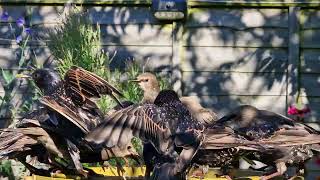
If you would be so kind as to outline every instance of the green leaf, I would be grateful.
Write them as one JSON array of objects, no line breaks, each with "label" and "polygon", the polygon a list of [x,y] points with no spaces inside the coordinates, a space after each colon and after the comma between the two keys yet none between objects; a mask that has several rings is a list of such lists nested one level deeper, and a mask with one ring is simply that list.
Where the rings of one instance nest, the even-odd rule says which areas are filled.
[{"label": "green leaf", "polygon": [[1,69],[3,78],[5,82],[6,85],[8,85],[12,83],[15,78],[15,77],[10,71]]}]

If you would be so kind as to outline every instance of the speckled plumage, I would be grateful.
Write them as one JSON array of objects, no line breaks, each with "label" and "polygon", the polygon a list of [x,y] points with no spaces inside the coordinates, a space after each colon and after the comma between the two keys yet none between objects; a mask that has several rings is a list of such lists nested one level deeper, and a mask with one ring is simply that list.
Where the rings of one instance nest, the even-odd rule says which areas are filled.
[{"label": "speckled plumage", "polygon": [[314,154],[314,151],[319,151],[320,149],[319,142],[320,144],[320,133],[308,126],[301,123],[298,123],[282,115],[264,110],[260,110],[252,106],[247,105],[239,107],[216,122],[221,125],[229,127],[235,131],[240,135],[242,135],[247,139],[258,143],[265,147],[265,151],[255,152],[247,156],[248,157],[259,160],[270,165],[277,165],[277,172],[270,175],[265,176],[264,179],[269,179],[277,175],[282,175],[286,170],[285,164],[290,165],[300,164],[311,158]]}]

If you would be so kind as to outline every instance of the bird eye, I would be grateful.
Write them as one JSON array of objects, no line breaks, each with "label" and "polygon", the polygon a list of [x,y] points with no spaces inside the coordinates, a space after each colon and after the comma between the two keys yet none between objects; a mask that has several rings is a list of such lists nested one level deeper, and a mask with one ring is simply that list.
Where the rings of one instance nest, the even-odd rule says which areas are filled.
[{"label": "bird eye", "polygon": [[146,79],[143,81],[148,82],[148,79]]},{"label": "bird eye", "polygon": [[33,78],[38,78],[39,76],[38,72],[37,74],[36,72],[34,75],[33,73]]}]

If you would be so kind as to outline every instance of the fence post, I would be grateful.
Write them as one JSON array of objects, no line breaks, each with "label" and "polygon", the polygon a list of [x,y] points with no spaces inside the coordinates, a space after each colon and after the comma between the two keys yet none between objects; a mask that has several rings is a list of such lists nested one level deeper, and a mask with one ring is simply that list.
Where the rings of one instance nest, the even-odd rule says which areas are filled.
[{"label": "fence post", "polygon": [[300,86],[299,78],[300,50],[300,21],[299,17],[300,13],[300,7],[289,7],[289,13],[288,26],[289,30],[288,34],[289,39],[288,43],[288,67],[287,72],[288,70],[287,83],[287,107],[288,109],[288,105],[293,103],[298,95]]},{"label": "fence post", "polygon": [[182,88],[182,73],[181,66],[182,48],[183,24],[182,22],[173,22],[172,41],[172,76],[171,80],[172,80],[173,89],[181,96],[183,91]]}]

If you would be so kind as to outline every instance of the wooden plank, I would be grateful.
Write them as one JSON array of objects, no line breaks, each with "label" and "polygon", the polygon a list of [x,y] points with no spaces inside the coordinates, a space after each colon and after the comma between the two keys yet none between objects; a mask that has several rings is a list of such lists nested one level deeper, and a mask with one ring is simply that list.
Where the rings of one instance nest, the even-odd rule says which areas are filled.
[{"label": "wooden plank", "polygon": [[[149,24],[141,25],[137,25],[130,24],[126,25],[101,25],[101,45],[132,45],[155,46],[172,46],[172,25],[147,25]],[[59,25],[55,24],[39,24],[31,27],[32,35],[29,41],[28,40],[28,45],[32,46],[47,45],[49,42],[49,32],[52,32]],[[7,45],[16,44],[15,37],[22,32],[22,28],[18,28],[17,26],[13,26],[13,30],[15,30],[15,36],[11,33],[9,24],[0,24],[0,44]]]},{"label": "wooden plank", "polygon": [[319,9],[304,9],[302,10],[301,11],[302,20],[301,23],[301,28],[304,29],[320,28],[320,13]]},{"label": "wooden plank", "polygon": [[320,96],[320,90],[319,92],[320,86],[320,74],[306,74],[302,73],[301,76],[301,83],[302,93],[306,96]]},{"label": "wooden plank", "polygon": [[189,13],[190,15],[187,22],[186,21],[186,26],[190,27],[213,26],[217,26],[228,27],[240,30],[257,27],[267,27],[288,28],[288,13],[287,9],[274,9],[270,8],[266,9],[258,9],[242,8],[237,8],[194,8],[190,9]]},{"label": "wooden plank", "polygon": [[183,37],[182,39],[183,31],[183,24],[180,22],[174,22],[173,24],[172,49],[172,76],[173,88],[180,96],[182,93],[182,87],[183,89],[182,82],[182,77],[181,62],[183,59],[184,50],[183,47]]},{"label": "wooden plank", "polygon": [[302,98],[303,102],[311,109],[311,113],[306,115],[305,119],[305,122],[315,122],[319,123],[320,111],[320,97],[317,97],[305,96],[303,97]]},{"label": "wooden plank", "polygon": [[127,24],[129,25],[112,25],[104,26],[106,25],[101,26],[101,30],[102,44],[105,45],[133,45],[154,46],[172,46],[172,25],[150,25],[146,24],[142,25],[133,25]]},{"label": "wooden plank", "polygon": [[19,52],[19,48],[17,46],[11,47],[10,46],[4,47],[3,47],[4,46],[0,47],[0,53],[1,51],[0,60],[0,67],[3,68],[7,69],[10,68],[17,67],[18,62],[18,58],[21,53]]},{"label": "wooden plank", "polygon": [[129,61],[135,61],[145,67],[145,70],[160,71],[171,71],[172,66],[172,47],[162,47],[142,46],[106,46],[104,47],[105,51],[110,53],[110,56],[114,56],[113,55],[115,51],[117,53],[112,61],[112,67],[117,67],[122,68],[126,67],[124,62]]},{"label": "wooden plank", "polygon": [[[87,4],[97,4],[116,5],[149,5],[151,4],[151,0],[73,0],[72,3],[80,5]],[[0,0],[0,4],[22,4],[26,3],[31,4],[63,4],[70,3],[70,1],[68,0]]]},{"label": "wooden plank", "polygon": [[189,0],[188,5],[190,6],[194,6],[198,7],[198,6],[202,7],[209,6],[218,6],[216,5],[225,6],[252,6],[257,7],[255,6],[262,7],[260,6],[275,7],[295,6],[314,7],[318,7],[320,4],[319,0],[254,0],[250,1],[244,0],[236,0],[238,1],[230,0]]},{"label": "wooden plank", "polygon": [[[112,67],[125,68],[125,63],[123,62],[135,60],[136,61],[145,67],[146,70],[159,71],[171,71],[172,59],[171,61],[172,53],[172,47],[137,46],[104,46],[103,49],[107,52],[109,52],[110,56],[113,56],[114,52],[117,52],[112,62]],[[43,64],[47,67],[53,67],[55,62],[51,54],[50,50],[46,47],[32,47],[27,49],[26,50],[27,60],[34,59],[39,65]],[[6,69],[18,69],[18,63],[17,54],[19,54],[18,47],[13,48],[9,47],[5,47],[1,46],[0,49],[1,53],[0,58],[0,67]]]},{"label": "wooden plank", "polygon": [[[149,8],[145,7],[135,7],[113,6],[83,6],[82,8],[78,6],[79,10],[83,8],[88,14],[88,18],[95,24],[155,24],[153,23],[161,24],[154,17],[152,13]],[[1,6],[0,13],[8,12],[8,16],[12,17],[7,20],[3,19],[0,22],[11,22],[15,23],[19,17],[25,17],[29,14],[31,18],[28,20],[32,24],[55,24],[61,22],[61,16],[65,10],[65,6],[51,6],[45,5],[43,6],[39,5],[17,6]]]},{"label": "wooden plank", "polygon": [[156,23],[161,24],[155,18],[152,13],[149,7],[126,7],[120,6],[122,7],[116,6],[98,6],[100,7],[95,6],[91,7],[90,6],[86,7],[87,11],[88,11],[89,17],[93,22],[93,23],[97,24],[152,24]]},{"label": "wooden plank", "polygon": [[[269,7],[271,6],[278,7],[291,6],[295,6],[316,7],[320,4],[317,0],[259,0],[255,1],[237,0],[238,1],[230,0],[189,0],[188,5],[191,6],[215,6],[219,5],[232,6],[248,6],[261,7],[265,6]],[[73,0],[72,3],[82,5],[82,4],[87,5],[95,4],[114,5],[141,5],[150,6],[152,1],[150,0]],[[0,0],[0,4],[20,4],[24,3],[31,4],[60,4],[71,3],[67,0]]]},{"label": "wooden plank", "polygon": [[19,18],[24,17],[28,25],[42,24],[46,23],[47,24],[54,24],[59,22],[60,14],[63,13],[64,7],[65,6],[50,6],[30,5],[25,6],[17,5],[4,5],[0,7],[0,12],[1,16],[4,12],[8,13],[9,17],[8,19],[4,18],[1,18],[0,21],[2,23],[10,23],[15,24],[18,19]]},{"label": "wooden plank", "polygon": [[318,29],[313,29],[303,30],[301,33],[302,37],[301,42],[301,47],[306,48],[320,48],[320,28]]},{"label": "wooden plank", "polygon": [[184,94],[212,95],[270,95],[268,96],[277,95],[286,95],[286,78],[287,80],[286,74],[280,73],[249,73],[227,72],[223,73],[217,72],[183,72]]},{"label": "wooden plank", "polygon": [[[57,24],[37,24],[39,25],[34,25],[30,27],[31,33],[31,35],[28,40],[28,46],[43,46],[47,45],[48,42],[49,32],[54,30],[54,27],[57,27]],[[17,45],[16,38],[17,36],[22,35],[24,40],[25,38],[26,40],[26,33],[24,32],[22,27],[18,27],[15,23],[10,26],[11,25],[7,23],[3,23],[1,24],[0,25],[0,45]]]},{"label": "wooden plank", "polygon": [[296,99],[299,94],[300,83],[298,78],[298,74],[299,72],[298,67],[300,55],[300,32],[299,34],[300,29],[299,14],[300,8],[298,7],[290,7],[289,10],[289,37],[288,58],[288,77],[287,82],[288,80],[287,95],[288,96],[287,103],[288,105],[291,104],[296,101]]},{"label": "wooden plank", "polygon": [[205,27],[201,28],[189,28],[187,32],[183,35],[187,46],[212,46],[235,47],[281,47],[285,48],[288,44],[288,33],[287,29],[267,28],[256,28],[244,30],[240,30],[240,31],[228,28],[222,27]]},{"label": "wooden plank", "polygon": [[29,8],[32,14],[31,20],[31,24],[55,24],[60,22],[61,20],[61,15],[63,14],[65,7],[63,6],[31,6],[27,7]]},{"label": "wooden plank", "polygon": [[[0,49],[1,53],[0,58],[0,67],[4,69],[18,69],[18,65],[21,52],[17,46],[11,46],[4,47],[6,46],[1,46]],[[51,55],[51,53],[49,49],[45,47],[27,47],[25,51],[26,59],[26,61],[32,60],[36,62],[39,65],[43,65],[46,67],[50,67],[54,65],[52,61],[53,59],[48,57],[52,56]]]},{"label": "wooden plank", "polygon": [[[154,17],[152,13],[149,8],[145,7],[136,7],[114,6],[84,6],[78,8],[83,10],[87,13],[88,17],[92,22],[94,24],[102,24],[106,25],[111,24],[119,24],[123,25],[132,24],[153,24],[157,23],[160,24]],[[32,24],[41,24],[45,23],[47,24],[60,22],[61,14],[63,14],[64,6],[29,6],[32,10]]]},{"label": "wooden plank", "polygon": [[301,64],[301,72],[315,73],[319,73],[320,65],[320,50],[312,49],[303,49],[302,53]]},{"label": "wooden plank", "polygon": [[202,105],[205,107],[211,108],[217,112],[220,117],[224,115],[234,108],[238,107],[239,105],[243,105],[247,104],[252,105],[258,108],[272,111],[277,112],[282,114],[286,114],[286,97],[284,96],[233,96],[229,95],[231,96],[198,96]]},{"label": "wooden plank", "polygon": [[182,65],[182,69],[185,71],[216,71],[251,72],[287,72],[287,51],[282,49],[260,48],[240,48],[218,47],[187,47],[186,52],[185,59]]}]

